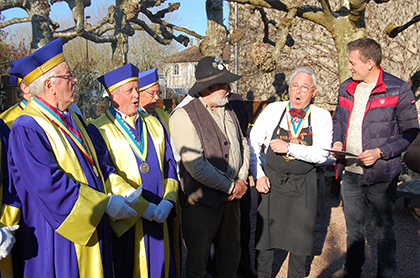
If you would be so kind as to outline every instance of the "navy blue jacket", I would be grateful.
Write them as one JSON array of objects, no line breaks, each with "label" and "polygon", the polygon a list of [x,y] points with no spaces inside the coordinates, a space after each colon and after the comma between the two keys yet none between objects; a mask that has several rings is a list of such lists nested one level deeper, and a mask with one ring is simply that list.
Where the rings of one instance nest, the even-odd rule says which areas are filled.
[{"label": "navy blue jacket", "polygon": [[[409,85],[402,80],[381,70],[377,83],[370,95],[365,112],[362,125],[362,143],[363,151],[379,147],[385,155],[385,159],[378,159],[374,165],[367,167],[363,165],[363,184],[370,185],[380,182],[390,181],[399,175],[401,168],[401,153],[405,151],[410,144],[416,137],[419,132],[419,127],[415,105],[415,99]],[[333,142],[337,141],[342,142],[345,149],[347,135],[350,117],[354,103],[354,93],[358,83],[350,78],[341,84],[339,89],[338,102],[333,120],[334,124],[333,138]],[[337,174],[341,173],[344,167],[341,160],[337,164]]]}]

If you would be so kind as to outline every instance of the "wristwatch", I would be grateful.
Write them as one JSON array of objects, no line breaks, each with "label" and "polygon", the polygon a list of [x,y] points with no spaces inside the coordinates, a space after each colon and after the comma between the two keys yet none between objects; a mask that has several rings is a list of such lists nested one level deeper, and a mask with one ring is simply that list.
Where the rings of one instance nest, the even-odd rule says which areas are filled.
[{"label": "wristwatch", "polygon": [[380,148],[380,157],[381,159],[385,159],[385,154]]}]

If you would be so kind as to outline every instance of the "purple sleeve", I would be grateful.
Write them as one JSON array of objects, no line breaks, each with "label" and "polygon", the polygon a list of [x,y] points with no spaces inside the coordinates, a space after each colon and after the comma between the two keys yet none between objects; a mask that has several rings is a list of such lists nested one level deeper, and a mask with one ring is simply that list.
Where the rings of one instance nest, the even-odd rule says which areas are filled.
[{"label": "purple sleeve", "polygon": [[9,140],[8,163],[10,178],[22,203],[31,202],[39,209],[46,220],[55,230],[60,226],[70,213],[79,196],[79,192],[80,186],[79,182],[70,179],[65,172],[60,169],[45,133],[33,119],[22,115],[15,123],[11,131]]}]

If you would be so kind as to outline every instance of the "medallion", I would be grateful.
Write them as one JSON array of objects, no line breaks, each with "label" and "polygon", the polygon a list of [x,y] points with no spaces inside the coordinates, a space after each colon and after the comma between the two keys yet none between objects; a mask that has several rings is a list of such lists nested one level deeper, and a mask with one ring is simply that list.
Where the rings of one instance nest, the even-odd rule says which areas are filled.
[{"label": "medallion", "polygon": [[299,144],[300,142],[301,141],[297,138],[291,138],[290,141],[290,143]]},{"label": "medallion", "polygon": [[145,162],[141,164],[140,167],[140,171],[143,173],[148,173],[150,170],[150,166],[146,163]]}]

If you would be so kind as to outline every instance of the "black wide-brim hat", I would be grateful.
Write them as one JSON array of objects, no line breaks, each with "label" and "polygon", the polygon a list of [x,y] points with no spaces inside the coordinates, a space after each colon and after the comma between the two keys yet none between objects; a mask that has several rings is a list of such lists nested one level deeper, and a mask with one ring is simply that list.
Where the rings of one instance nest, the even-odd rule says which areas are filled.
[{"label": "black wide-brim hat", "polygon": [[198,62],[197,67],[195,73],[196,81],[192,88],[188,92],[191,96],[196,97],[198,93],[210,86],[216,84],[225,84],[233,82],[242,78],[242,76],[234,74],[228,71],[225,66],[220,60],[213,57],[208,56],[203,58]]}]

